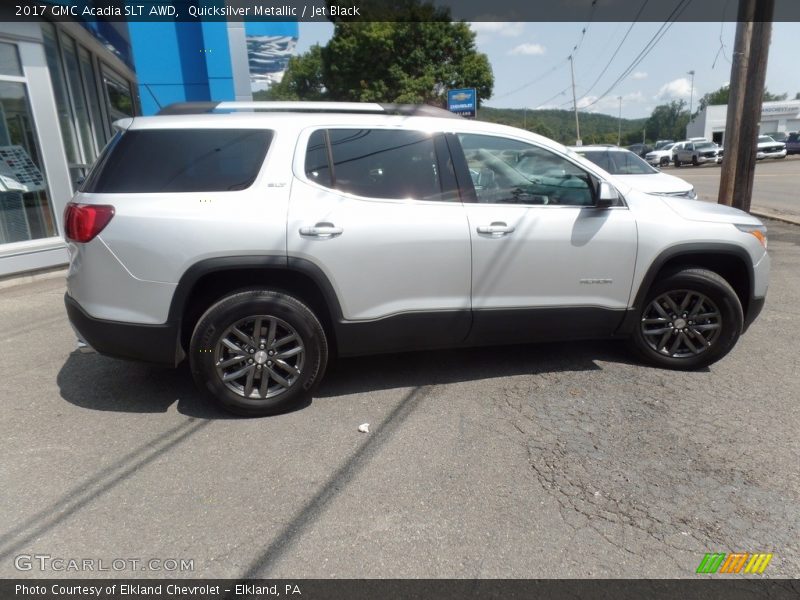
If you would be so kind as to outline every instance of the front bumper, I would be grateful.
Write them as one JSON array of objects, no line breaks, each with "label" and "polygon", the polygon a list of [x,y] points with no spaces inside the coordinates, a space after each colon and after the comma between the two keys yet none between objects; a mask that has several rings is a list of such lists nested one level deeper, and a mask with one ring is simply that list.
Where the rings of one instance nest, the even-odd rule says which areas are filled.
[{"label": "front bumper", "polygon": [[778,159],[786,157],[787,152],[785,149],[780,151],[774,152],[757,152],[757,159],[760,160],[767,158],[773,158]]},{"label": "front bumper", "polygon": [[68,317],[80,340],[99,353],[112,357],[158,364],[165,366],[176,366],[184,356],[178,340],[178,328],[172,324],[155,325],[128,323],[98,319],[87,314],[83,309],[69,294],[65,294],[65,304]]}]

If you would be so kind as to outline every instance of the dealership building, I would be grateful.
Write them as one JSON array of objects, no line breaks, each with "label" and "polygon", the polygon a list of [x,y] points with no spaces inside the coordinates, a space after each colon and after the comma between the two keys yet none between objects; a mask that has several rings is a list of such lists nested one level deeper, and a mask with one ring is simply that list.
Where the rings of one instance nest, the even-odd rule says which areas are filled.
[{"label": "dealership building", "polygon": [[126,117],[153,114],[164,104],[180,101],[252,99],[251,90],[265,89],[272,81],[279,80],[297,41],[298,23],[248,23],[224,21],[195,23],[56,22],[0,22],[0,278],[64,266],[68,259],[63,233],[62,213],[77,186],[113,134],[113,121]]},{"label": "dealership building", "polygon": [[[800,131],[800,100],[785,101],[763,102],[759,126],[759,131],[762,135],[767,133]],[[699,112],[695,119],[688,124],[686,132],[687,138],[696,137],[702,137],[724,146],[724,135],[727,117],[727,105],[709,105]]]}]

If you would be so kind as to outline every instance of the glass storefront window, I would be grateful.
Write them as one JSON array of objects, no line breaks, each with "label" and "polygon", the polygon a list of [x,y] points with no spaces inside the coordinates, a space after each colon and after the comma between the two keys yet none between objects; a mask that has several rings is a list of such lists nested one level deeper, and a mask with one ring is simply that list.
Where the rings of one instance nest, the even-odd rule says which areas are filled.
[{"label": "glass storefront window", "polygon": [[92,118],[96,147],[99,151],[106,146],[107,139],[106,129],[103,124],[102,113],[98,96],[97,81],[89,52],[82,47],[79,49],[80,67],[86,86],[90,114]]},{"label": "glass storefront window", "polygon": [[42,28],[46,58],[53,88],[66,156],[69,163],[79,163],[80,159],[73,124],[67,89],[64,76],[59,57],[58,45],[54,26],[48,23],[43,23]]},{"label": "glass storefront window", "polygon": [[0,74],[14,76],[22,76],[23,74],[19,57],[16,46],[9,43],[0,42]]},{"label": "glass storefront window", "polygon": [[81,77],[76,49],[75,40],[66,36],[62,36],[62,43],[67,79],[70,91],[83,150],[83,164],[87,169],[95,159],[96,155],[92,133],[89,113]]},{"label": "glass storefront window", "polygon": [[0,81],[0,244],[57,236],[56,229],[40,157],[38,143],[25,85],[17,82]]},{"label": "glass storefront window", "polygon": [[133,116],[133,99],[128,85],[121,80],[109,75],[107,72],[104,72],[104,80],[108,103],[109,112],[111,116],[112,121]]}]

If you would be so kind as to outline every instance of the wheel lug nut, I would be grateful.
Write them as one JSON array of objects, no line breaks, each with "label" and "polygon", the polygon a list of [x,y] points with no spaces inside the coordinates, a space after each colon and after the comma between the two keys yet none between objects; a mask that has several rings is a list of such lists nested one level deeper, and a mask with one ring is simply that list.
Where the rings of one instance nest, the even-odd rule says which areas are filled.
[{"label": "wheel lug nut", "polygon": [[272,366],[273,362],[272,364],[272,361],[268,361],[267,364],[267,366]]},{"label": "wheel lug nut", "polygon": [[252,355],[254,352],[254,348],[253,350],[252,347],[249,351]]},{"label": "wheel lug nut", "polygon": [[265,347],[264,343],[263,345],[262,343],[260,346],[260,349],[264,349]]}]

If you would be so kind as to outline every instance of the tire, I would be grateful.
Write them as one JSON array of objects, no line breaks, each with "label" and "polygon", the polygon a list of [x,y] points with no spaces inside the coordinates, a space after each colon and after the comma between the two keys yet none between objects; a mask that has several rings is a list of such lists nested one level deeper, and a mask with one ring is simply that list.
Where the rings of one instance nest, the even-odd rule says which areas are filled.
[{"label": "tire", "polygon": [[[328,346],[324,329],[313,312],[299,300],[284,293],[265,290],[247,290],[234,293],[217,302],[204,313],[195,327],[190,344],[190,366],[196,385],[213,402],[226,411],[243,416],[261,416],[279,413],[295,407],[309,397],[323,376],[328,358]],[[224,376],[231,378],[223,382]]]},{"label": "tire", "polygon": [[676,157],[674,160],[674,165],[676,168],[681,167],[681,160]]},{"label": "tire", "polygon": [[[735,345],[741,333],[743,325],[743,310],[738,297],[728,282],[715,272],[698,268],[687,268],[667,275],[656,282],[649,291],[637,317],[637,324],[630,341],[635,352],[646,362],[658,367],[679,370],[691,370],[703,368],[723,358]],[[687,294],[691,297],[681,314],[680,305]],[[672,306],[667,302],[667,298],[672,299]],[[692,318],[693,313],[701,318]]]},{"label": "tire", "polygon": [[695,154],[692,158],[692,165],[696,167],[699,163],[696,155]]},{"label": "tire", "polygon": [[668,166],[670,161],[668,157],[662,157],[660,160],[660,166],[663,167]]}]

